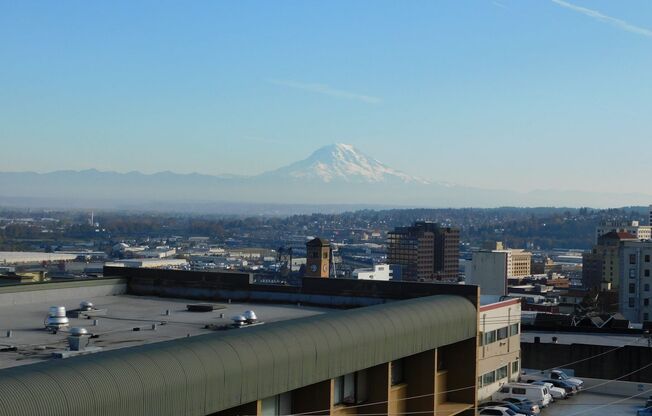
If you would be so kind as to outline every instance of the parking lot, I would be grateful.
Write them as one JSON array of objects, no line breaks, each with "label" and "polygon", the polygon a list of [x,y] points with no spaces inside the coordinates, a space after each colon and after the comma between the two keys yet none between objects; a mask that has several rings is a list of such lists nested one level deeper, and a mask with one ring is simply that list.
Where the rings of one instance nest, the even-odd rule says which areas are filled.
[{"label": "parking lot", "polygon": [[589,415],[628,416],[636,415],[636,410],[643,407],[646,398],[643,394],[640,398],[626,399],[621,396],[616,396],[589,392],[587,391],[565,400],[557,401],[541,412],[541,416],[560,416]]}]

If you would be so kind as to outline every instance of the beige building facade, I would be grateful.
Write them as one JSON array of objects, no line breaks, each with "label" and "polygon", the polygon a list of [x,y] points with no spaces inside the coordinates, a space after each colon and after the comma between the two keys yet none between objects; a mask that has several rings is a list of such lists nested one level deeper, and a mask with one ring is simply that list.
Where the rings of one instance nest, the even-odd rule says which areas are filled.
[{"label": "beige building facade", "polygon": [[509,299],[502,301],[481,305],[479,310],[478,358],[478,401],[488,400],[504,383],[518,380],[520,369],[520,341],[521,299]]}]

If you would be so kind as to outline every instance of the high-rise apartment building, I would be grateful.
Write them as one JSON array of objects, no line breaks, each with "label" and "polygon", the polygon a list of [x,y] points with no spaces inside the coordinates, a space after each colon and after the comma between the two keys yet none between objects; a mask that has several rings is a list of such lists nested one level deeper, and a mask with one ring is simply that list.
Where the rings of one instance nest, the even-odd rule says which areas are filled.
[{"label": "high-rise apartment building", "polygon": [[401,266],[401,275],[403,280],[419,280],[423,281],[436,280],[454,281],[458,279],[459,273],[459,246],[460,236],[459,229],[450,227],[443,227],[436,223],[423,221],[419,221],[408,227],[399,227],[388,233],[388,250],[387,255],[389,264]]}]

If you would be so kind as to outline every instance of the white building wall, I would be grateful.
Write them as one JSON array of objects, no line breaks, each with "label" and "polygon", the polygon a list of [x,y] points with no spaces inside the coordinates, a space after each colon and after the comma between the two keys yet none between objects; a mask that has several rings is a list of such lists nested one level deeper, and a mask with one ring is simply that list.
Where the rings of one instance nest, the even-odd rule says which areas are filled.
[{"label": "white building wall", "polygon": [[508,258],[508,252],[488,251],[473,252],[472,263],[466,278],[466,283],[480,286],[481,295],[497,295],[499,296],[507,294]]},{"label": "white building wall", "polygon": [[373,267],[374,268],[357,269],[352,272],[352,277],[356,279],[367,280],[379,280],[386,281],[390,280],[392,276],[391,270],[389,264],[380,264]]}]

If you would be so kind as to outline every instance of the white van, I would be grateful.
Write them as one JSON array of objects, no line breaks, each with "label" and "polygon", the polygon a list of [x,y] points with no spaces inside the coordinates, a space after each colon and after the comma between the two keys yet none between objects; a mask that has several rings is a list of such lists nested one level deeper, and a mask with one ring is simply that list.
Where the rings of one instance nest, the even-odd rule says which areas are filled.
[{"label": "white van", "polygon": [[547,387],[545,386],[520,383],[506,383],[497,392],[493,394],[493,400],[500,401],[509,398],[528,399],[541,407],[547,407],[552,401],[552,397]]}]

